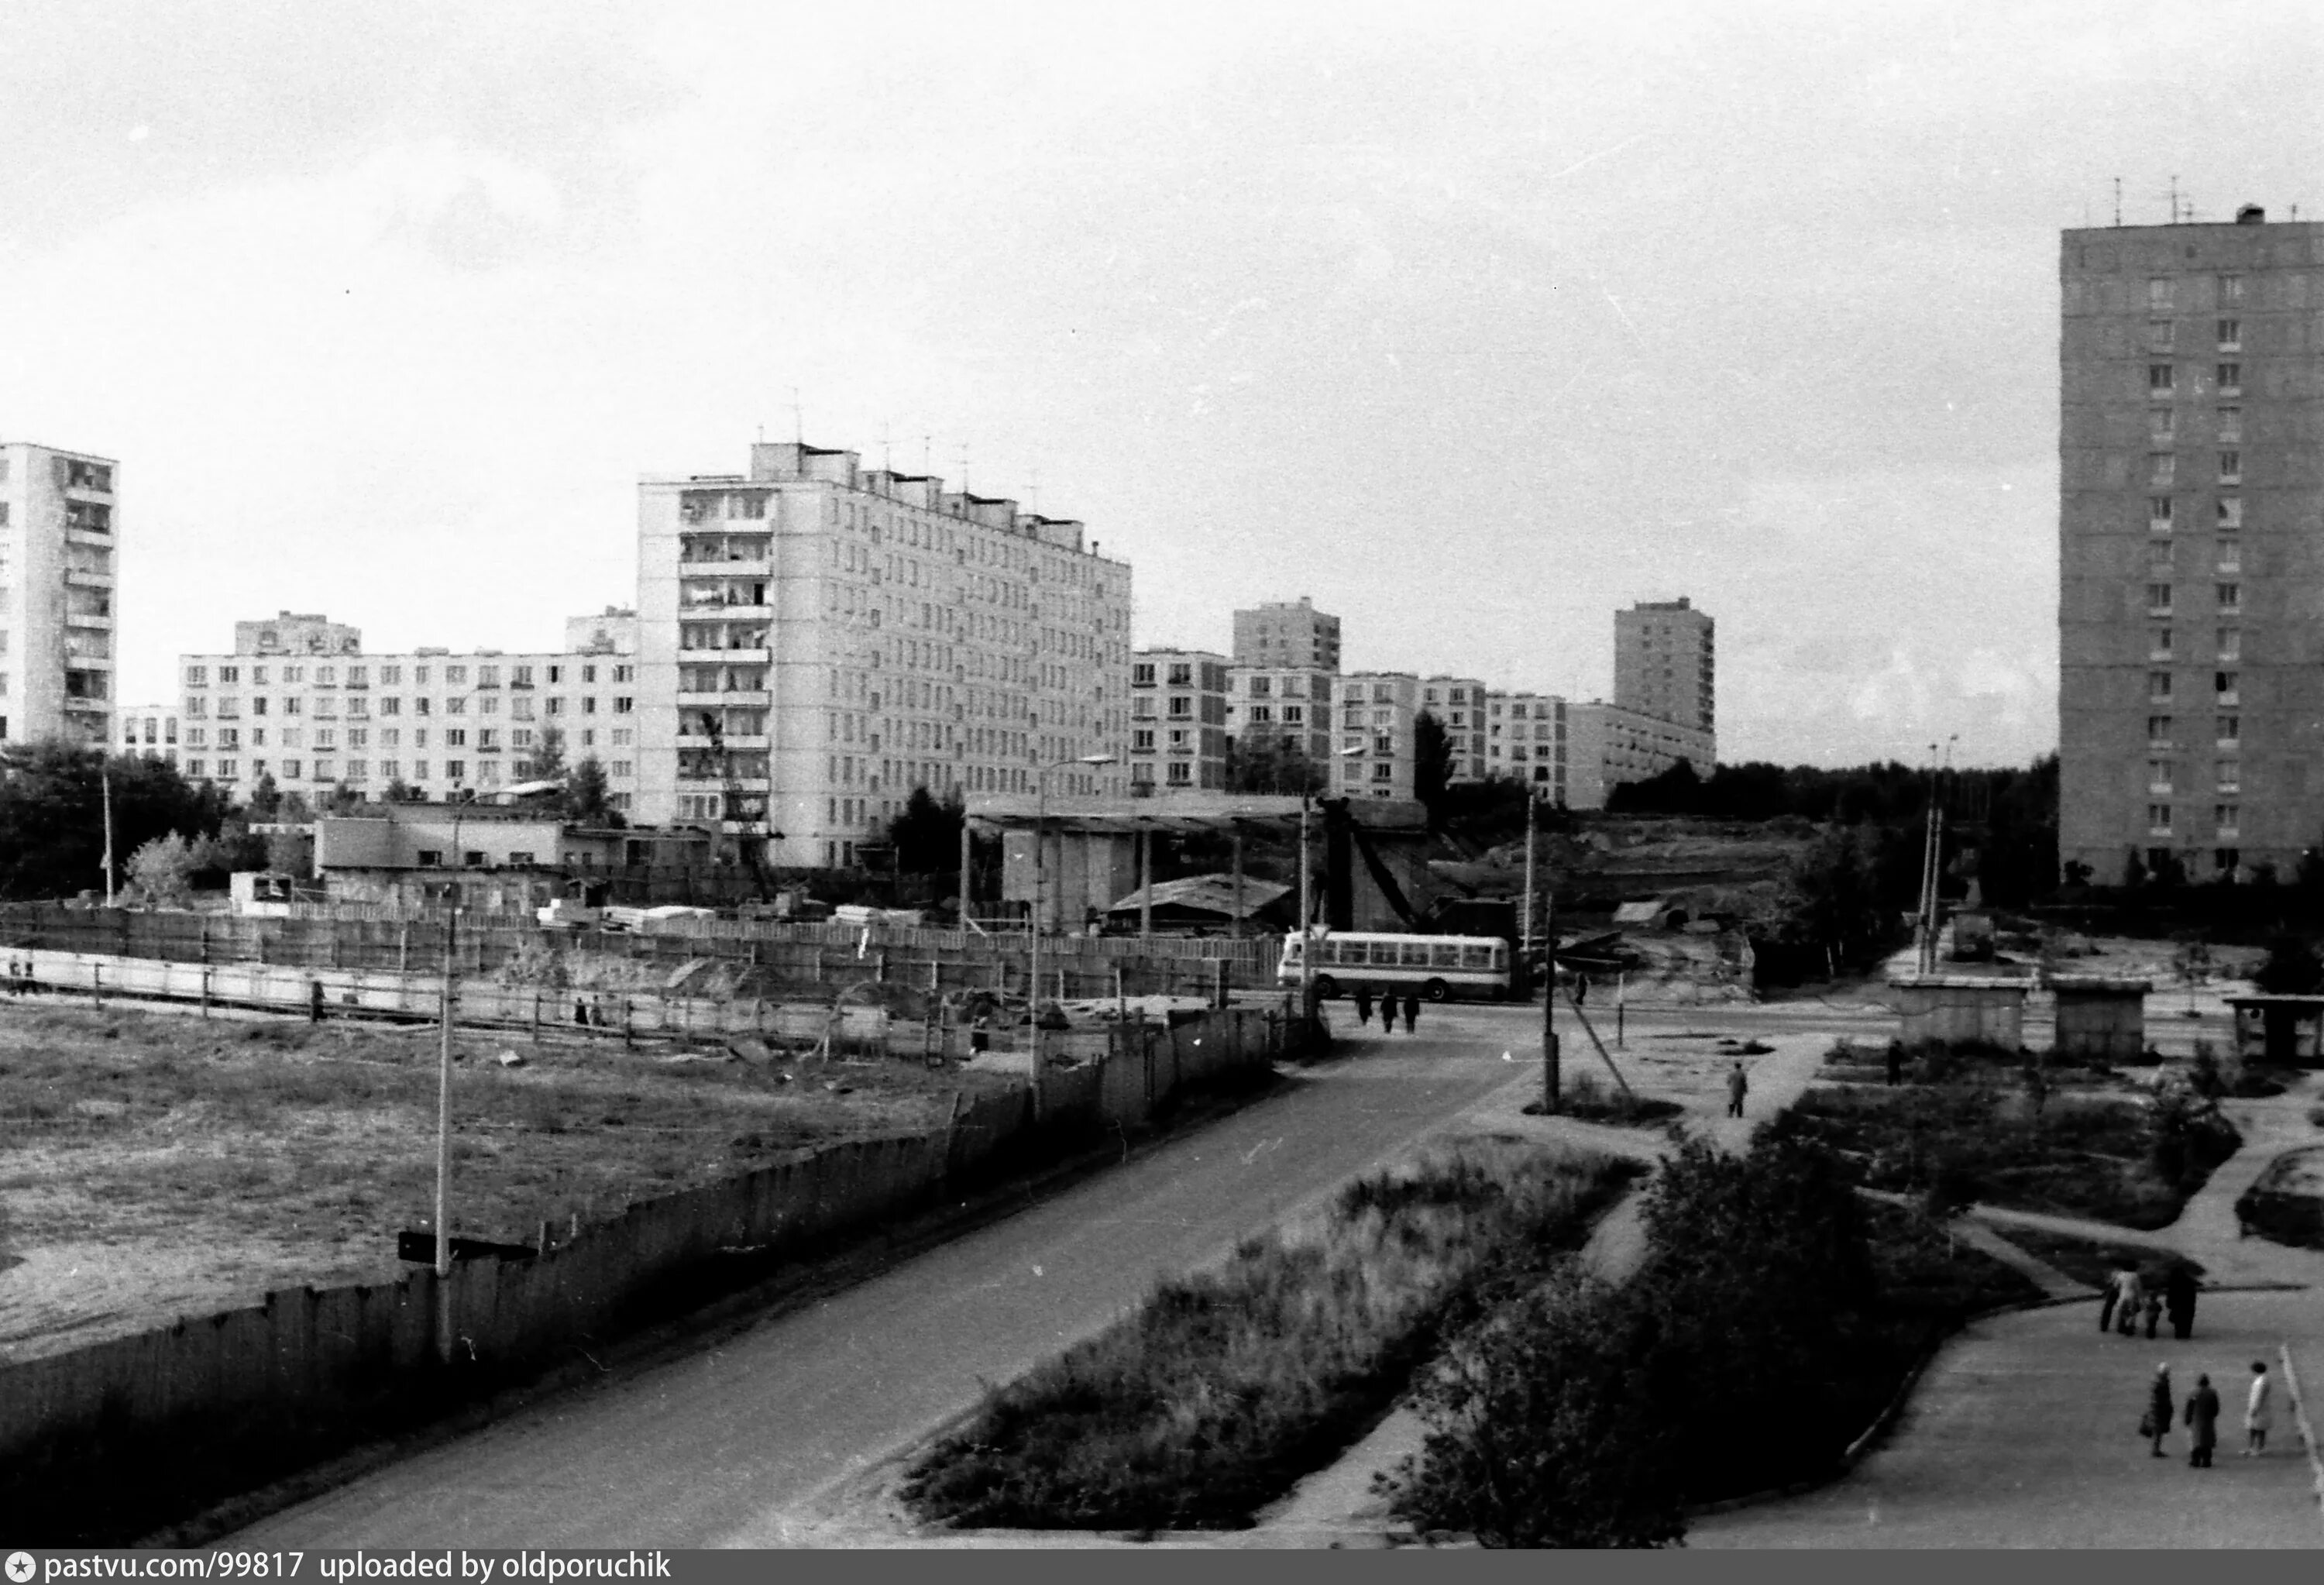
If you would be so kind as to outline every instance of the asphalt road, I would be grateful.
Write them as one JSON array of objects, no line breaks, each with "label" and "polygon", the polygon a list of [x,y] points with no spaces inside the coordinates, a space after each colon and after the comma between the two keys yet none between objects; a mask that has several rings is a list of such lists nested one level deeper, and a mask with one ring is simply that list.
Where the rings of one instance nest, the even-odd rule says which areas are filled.
[{"label": "asphalt road", "polygon": [[1417,1032],[1292,1077],[1286,1091],[806,1309],[765,1322],[706,1350],[544,1401],[476,1433],[425,1451],[261,1523],[223,1544],[238,1548],[772,1545],[806,1538],[816,1499],[974,1404],[985,1383],[1010,1379],[1139,1301],[1157,1276],[1209,1262],[1509,1083],[1526,1082],[1537,1009],[1427,1008]]}]

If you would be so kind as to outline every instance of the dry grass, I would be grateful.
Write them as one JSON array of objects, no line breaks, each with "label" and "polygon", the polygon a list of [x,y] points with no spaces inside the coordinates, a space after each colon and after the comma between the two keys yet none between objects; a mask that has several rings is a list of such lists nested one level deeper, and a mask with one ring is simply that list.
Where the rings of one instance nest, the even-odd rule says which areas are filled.
[{"label": "dry grass", "polygon": [[1364,1433],[1452,1326],[1470,1319],[1495,1285],[1542,1268],[1555,1250],[1571,1249],[1633,1169],[1599,1158],[1483,1144],[1403,1175],[1380,1175],[1350,1185],[1318,1226],[1249,1240],[1221,1270],[1163,1283],[1139,1312],[991,1396],[973,1424],[935,1449],[913,1472],[905,1496],[923,1516],[964,1525],[1084,1528],[1234,1527]]},{"label": "dry grass", "polygon": [[[152,1296],[171,1307],[156,1317],[134,1314],[139,1251],[180,1250],[191,1240],[236,1251],[217,1302],[245,1302],[253,1286],[371,1278],[394,1271],[394,1232],[426,1221],[432,1209],[438,1083],[435,1033],[343,1025],[207,1020],[130,1010],[87,1011],[12,1007],[0,1010],[0,1211],[23,1266],[0,1276],[0,1348],[76,1322],[69,1292],[49,1303],[26,1290],[41,1277],[42,1248],[70,1248],[76,1267],[103,1262],[107,1310],[127,1306],[123,1322],[162,1320],[200,1297],[177,1289]],[[464,1039],[452,1085],[456,1228],[488,1239],[530,1242],[540,1222],[615,1214],[630,1202],[709,1182],[823,1141],[941,1125],[955,1090],[992,1081],[896,1063],[836,1067],[776,1082],[777,1068],[729,1061],[684,1061],[622,1047]],[[504,1069],[493,1059],[510,1048],[526,1064]]]}]

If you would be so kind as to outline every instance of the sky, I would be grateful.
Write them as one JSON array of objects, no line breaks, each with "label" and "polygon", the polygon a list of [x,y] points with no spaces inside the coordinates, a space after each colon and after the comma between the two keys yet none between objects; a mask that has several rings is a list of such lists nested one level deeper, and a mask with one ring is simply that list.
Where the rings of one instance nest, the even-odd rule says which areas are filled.
[{"label": "sky", "polygon": [[632,600],[637,479],[742,469],[752,439],[804,438],[1074,519],[1134,570],[1136,643],[1227,649],[1232,607],[1305,595],[1342,618],[1347,668],[1447,672],[1585,699],[1610,694],[1613,610],[1683,594],[1718,619],[1720,757],[1834,764],[1904,758],[1957,733],[1956,763],[2018,763],[2056,746],[2057,233],[2113,220],[2161,224],[2173,188],[2209,221],[2248,201],[2324,219],[2324,8],[2289,5],[623,5],[11,0],[0,56],[0,434],[121,459],[120,696],[166,697],[177,654],[230,648],[232,622],[290,608],[361,625],[367,647],[553,648],[565,617]]}]

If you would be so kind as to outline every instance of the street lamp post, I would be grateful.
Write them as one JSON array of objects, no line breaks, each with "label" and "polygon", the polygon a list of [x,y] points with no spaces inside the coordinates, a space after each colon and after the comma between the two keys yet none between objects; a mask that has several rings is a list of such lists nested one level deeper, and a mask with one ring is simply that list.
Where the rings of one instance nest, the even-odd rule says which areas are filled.
[{"label": "street lamp post", "polygon": [[439,1108],[435,1206],[438,1350],[441,1361],[450,1363],[453,1352],[451,1320],[451,1236],[449,1229],[450,1095],[453,1060],[457,892],[447,889],[449,902],[445,939],[439,1046]]},{"label": "street lamp post", "polygon": [[1028,1011],[1037,1114],[1041,1092],[1042,1062],[1039,1004],[1041,992],[1041,942],[1043,927],[1046,808],[1047,782],[1051,770],[1072,766],[1101,767],[1117,762],[1116,755],[1097,754],[1065,759],[1042,765],[1037,773],[1037,797],[1032,907],[1028,968]]}]

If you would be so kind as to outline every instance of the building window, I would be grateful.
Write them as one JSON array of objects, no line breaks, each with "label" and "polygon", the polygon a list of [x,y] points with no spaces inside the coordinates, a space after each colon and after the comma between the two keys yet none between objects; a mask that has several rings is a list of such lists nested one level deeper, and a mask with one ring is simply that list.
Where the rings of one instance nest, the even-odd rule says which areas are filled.
[{"label": "building window", "polygon": [[2219,837],[2236,837],[2239,833],[2239,804],[2223,804],[2215,805],[2215,821]]},{"label": "building window", "polygon": [[2148,762],[2148,790],[2151,794],[2167,796],[2173,791],[2174,763],[2167,760],[2155,760]]},{"label": "building window", "polygon": [[2151,745],[2163,749],[2171,746],[2172,733],[2172,716],[2167,715],[2149,715],[2147,724],[2148,738]]},{"label": "building window", "polygon": [[2216,741],[2222,745],[2236,743],[2240,740],[2240,720],[2238,715],[2219,715],[2216,722]]},{"label": "building window", "polygon": [[2233,662],[2240,659],[2240,630],[2236,628],[2221,628],[2217,631],[2218,659],[2223,662]]},{"label": "building window", "polygon": [[2240,793],[2240,760],[2229,759],[2218,761],[2216,768],[2216,791],[2225,794]]},{"label": "building window", "polygon": [[2150,410],[2149,419],[2150,444],[2168,447],[2175,442],[2175,414],[2174,410],[2165,407]]},{"label": "building window", "polygon": [[2218,453],[2218,475],[2220,484],[2240,484],[2242,477],[2240,451],[2224,450]]},{"label": "building window", "polygon": [[1149,752],[1156,748],[1156,732],[1152,729],[1139,729],[1132,732],[1132,747],[1134,751]]},{"label": "building window", "polygon": [[2221,538],[2216,544],[2216,571],[2227,575],[2239,575],[2241,571],[2240,558],[2240,539],[2233,538]]},{"label": "building window", "polygon": [[2167,277],[2155,277],[2148,280],[2148,309],[2151,313],[2170,313],[2173,307],[2173,281]]},{"label": "building window", "polygon": [[2166,671],[2150,672],[2149,682],[2149,696],[2151,701],[2166,704],[2172,698],[2172,674]]},{"label": "building window", "polygon": [[2161,628],[2153,631],[2151,635],[2150,661],[2168,661],[2173,659],[2172,649],[2172,629]]},{"label": "building window", "polygon": [[2173,486],[2175,476],[2175,456],[2168,453],[2153,455],[2150,458],[2149,488],[2154,490],[2169,490]]},{"label": "building window", "polygon": [[2243,502],[2240,496],[2228,495],[2218,497],[2217,502],[2217,524],[2221,529],[2239,529],[2243,524]]},{"label": "building window", "polygon": [[2169,584],[2149,584],[2147,590],[2147,603],[2149,613],[2156,614],[2168,614],[2172,608],[2172,586]]},{"label": "building window", "polygon": [[2223,583],[2216,585],[2217,604],[2223,610],[2238,610],[2240,606],[2240,585],[2236,583]]},{"label": "building window", "polygon": [[2148,807],[2149,833],[2155,835],[2170,835],[2172,823],[2172,807],[2169,804],[2151,803]]},{"label": "building window", "polygon": [[1150,687],[1155,685],[1157,668],[1153,663],[1148,662],[1133,663],[1132,686],[1137,687]]},{"label": "building window", "polygon": [[2171,395],[2174,389],[2174,366],[2167,363],[2155,363],[2148,365],[2150,395],[2163,397]]},{"label": "building window", "polygon": [[2243,304],[2245,299],[2245,280],[2241,274],[2227,273],[2217,277],[2218,304],[2223,307]]},{"label": "building window", "polygon": [[2171,530],[2173,516],[2172,499],[2168,496],[2152,496],[2149,501],[2148,520],[2153,531],[2167,533]]},{"label": "building window", "polygon": [[2240,320],[2236,318],[2221,318],[2217,323],[2218,350],[2224,352],[2241,351]]},{"label": "building window", "polygon": [[2242,412],[2239,407],[2222,407],[2218,410],[2218,440],[2223,444],[2239,444],[2242,438]]},{"label": "building window", "polygon": [[2215,690],[2218,704],[2230,706],[2239,705],[2239,672],[2223,670],[2215,673]]},{"label": "building window", "polygon": [[2239,363],[2219,363],[2216,368],[2216,375],[2218,393],[2222,396],[2239,395],[2241,391],[2241,366]]}]

